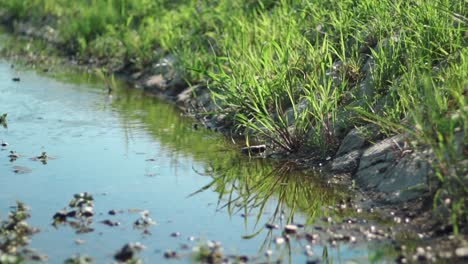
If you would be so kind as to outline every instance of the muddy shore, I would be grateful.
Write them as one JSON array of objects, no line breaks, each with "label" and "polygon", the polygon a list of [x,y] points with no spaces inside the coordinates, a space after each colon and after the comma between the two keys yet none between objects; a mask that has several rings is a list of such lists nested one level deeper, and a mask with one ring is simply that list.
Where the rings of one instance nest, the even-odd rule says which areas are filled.
[{"label": "muddy shore", "polygon": [[[444,208],[433,209],[433,196],[438,187],[438,182],[434,180],[433,155],[427,148],[414,149],[410,136],[401,134],[389,136],[380,133],[378,128],[371,124],[367,124],[360,127],[346,128],[339,131],[341,135],[337,144],[337,151],[325,159],[318,158],[312,153],[303,153],[288,154],[267,148],[260,154],[268,158],[278,158],[295,163],[301,169],[318,169],[323,171],[327,181],[331,184],[355,185],[358,194],[352,203],[361,205],[366,210],[378,209],[385,216],[399,224],[409,218],[403,229],[411,231],[411,236],[426,246],[409,249],[403,245],[396,245],[401,251],[403,257],[409,262],[431,261],[431,255],[438,255],[438,260],[461,261],[468,259],[467,227],[462,227],[459,236],[452,236],[453,226],[446,220],[450,217]],[[90,58],[81,61],[61,48],[58,34],[46,21],[41,25],[25,22],[14,21],[3,13],[1,21],[13,35],[33,39],[40,39],[49,43],[66,57],[64,63],[86,69],[105,68],[131,83],[137,89],[142,89],[149,93],[175,104],[186,114],[196,119],[199,126],[222,133],[229,137],[237,138],[241,136],[234,128],[234,124],[228,121],[224,115],[207,113],[216,113],[219,109],[213,101],[209,90],[202,84],[189,85],[178,70],[176,58],[169,55],[142,71],[134,71],[131,64],[120,67],[115,67],[104,59]],[[41,63],[42,58],[37,57],[34,53],[18,55],[33,63]],[[364,91],[368,89],[365,77],[361,85],[356,85]],[[447,197],[447,207],[451,202]]]}]

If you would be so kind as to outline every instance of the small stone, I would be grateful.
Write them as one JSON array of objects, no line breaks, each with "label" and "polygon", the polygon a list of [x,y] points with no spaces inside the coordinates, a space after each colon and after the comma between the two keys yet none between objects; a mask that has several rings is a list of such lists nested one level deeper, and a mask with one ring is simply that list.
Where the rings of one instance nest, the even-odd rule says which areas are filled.
[{"label": "small stone", "polygon": [[164,253],[164,257],[168,259],[175,258],[179,257],[178,256],[178,255],[175,251],[169,250],[165,252]]},{"label": "small stone", "polygon": [[278,237],[275,239],[275,243],[278,245],[280,245],[284,243],[285,242],[285,238],[283,237]]},{"label": "small stone", "polygon": [[81,245],[85,243],[85,240],[80,239],[76,239],[75,242],[77,245]]},{"label": "small stone", "polygon": [[416,250],[416,254],[419,255],[424,255],[425,253],[425,252],[424,248],[421,247],[417,247]]},{"label": "small stone", "polygon": [[53,219],[56,221],[62,221],[60,222],[66,221],[67,216],[67,212],[65,211],[59,211],[54,214]]},{"label": "small stone", "polygon": [[452,252],[446,251],[441,251],[443,252],[439,252],[438,255],[440,258],[444,259],[448,259],[453,257],[453,256]]},{"label": "small stone", "polygon": [[179,237],[181,235],[180,232],[173,232],[172,234],[171,232],[171,237]]},{"label": "small stone", "polygon": [[272,256],[273,255],[273,251],[271,250],[266,250],[265,252],[265,256],[268,257]]},{"label": "small stone", "polygon": [[289,224],[291,225],[286,225],[284,229],[284,231],[288,234],[293,234],[297,233],[298,229],[299,228],[295,225]]},{"label": "small stone", "polygon": [[266,225],[265,223],[265,227],[269,229],[277,229],[280,227],[276,224],[267,223]]},{"label": "small stone", "polygon": [[460,258],[467,258],[468,256],[468,247],[460,247],[455,250],[455,255]]},{"label": "small stone", "polygon": [[114,258],[118,261],[122,262],[126,262],[131,259],[132,259],[134,255],[138,252],[139,252],[145,248],[142,244],[138,243],[129,243],[125,245],[114,255]]},{"label": "small stone", "polygon": [[249,261],[249,260],[248,256],[242,255],[244,256],[240,256],[239,259],[241,262],[245,263]]},{"label": "small stone", "polygon": [[403,256],[401,255],[396,259],[396,263],[401,264],[407,263],[407,259]]},{"label": "small stone", "polygon": [[117,213],[117,211],[115,210],[111,210],[107,213],[110,215],[116,215]]},{"label": "small stone", "polygon": [[310,257],[314,255],[313,251],[309,249],[306,249],[304,253],[306,256]]},{"label": "small stone", "polygon": [[81,215],[85,217],[92,217],[94,215],[93,208],[94,207],[88,206],[84,206],[81,210]]}]

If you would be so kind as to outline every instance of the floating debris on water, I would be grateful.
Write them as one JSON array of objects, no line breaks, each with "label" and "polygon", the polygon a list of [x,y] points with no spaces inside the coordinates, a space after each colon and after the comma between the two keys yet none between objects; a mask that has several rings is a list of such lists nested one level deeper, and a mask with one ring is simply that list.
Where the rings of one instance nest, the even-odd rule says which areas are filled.
[{"label": "floating debris on water", "polygon": [[298,226],[297,225],[289,224],[290,225],[286,225],[284,229],[285,233],[289,234],[293,234],[297,233],[298,229]]},{"label": "floating debris on water", "polygon": [[125,245],[114,255],[114,259],[120,262],[127,262],[131,260],[135,260],[134,257],[135,255],[145,249],[145,246],[138,242],[136,243],[129,243]]},{"label": "floating debris on water", "polygon": [[179,237],[181,235],[180,232],[173,232],[172,234],[171,232],[171,237]]}]

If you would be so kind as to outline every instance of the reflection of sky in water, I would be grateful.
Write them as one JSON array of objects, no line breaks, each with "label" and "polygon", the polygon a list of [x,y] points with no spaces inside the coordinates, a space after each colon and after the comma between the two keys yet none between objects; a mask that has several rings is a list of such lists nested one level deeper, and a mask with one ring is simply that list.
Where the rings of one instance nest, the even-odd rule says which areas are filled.
[{"label": "reflection of sky in water", "polygon": [[[267,206],[263,217],[255,228],[255,215],[246,221],[238,214],[229,216],[226,208],[217,211],[218,194],[209,190],[190,197],[193,192],[210,182],[211,178],[198,175],[193,168],[203,171],[203,153],[198,153],[196,159],[186,150],[190,147],[165,144],[164,137],[171,136],[173,123],[163,128],[152,128],[135,117],[145,118],[146,112],[143,106],[138,110],[125,110],[125,100],[119,99],[119,94],[109,99],[104,90],[88,86],[66,84],[38,76],[32,72],[22,72],[20,83],[10,81],[15,72],[7,63],[0,63],[0,113],[8,112],[9,130],[0,129],[0,138],[10,143],[9,149],[0,151],[0,217],[4,219],[9,208],[18,199],[32,207],[30,224],[40,228],[41,232],[33,237],[31,246],[48,255],[50,263],[62,263],[64,259],[78,252],[94,257],[97,263],[109,263],[114,253],[126,243],[139,241],[148,247],[141,255],[147,261],[162,262],[162,252],[168,249],[178,250],[182,244],[196,245],[186,239],[190,236],[200,237],[222,242],[227,252],[256,255],[267,236],[267,229],[252,239],[246,240],[241,237],[256,232],[268,219],[275,207],[274,199]],[[68,226],[56,229],[50,225],[54,213],[67,205],[73,194],[85,191],[95,195],[95,215],[93,227],[97,230],[93,233],[77,235]],[[140,231],[134,230],[132,224],[140,215],[127,212],[132,207],[151,211],[151,217],[159,223],[150,229],[153,235],[143,237]],[[360,262],[367,260],[366,246],[349,250],[343,245],[339,248],[329,248],[329,255],[337,260],[358,257]],[[196,141],[203,140],[207,150],[225,148],[218,136],[200,135]],[[39,155],[43,150],[55,158],[46,165],[30,160],[34,156]],[[292,262],[304,263],[306,258],[303,254],[304,240],[292,250],[298,253],[292,258]],[[15,165],[30,168],[33,172],[25,174],[15,174],[11,168]],[[9,162],[7,156],[10,149],[18,152],[22,157],[13,163]],[[119,227],[108,227],[98,222],[107,219],[122,222]],[[111,209],[126,211],[112,217],[106,214]],[[161,134],[157,140],[148,132],[151,128]],[[84,239],[86,243],[78,246],[74,244],[74,239]],[[314,253],[321,257],[322,247],[314,247]],[[181,236],[177,238],[170,237],[171,232],[180,232]],[[179,126],[191,127],[176,118]],[[304,217],[297,215],[295,220],[305,222]],[[188,129],[185,133],[205,133]],[[225,156],[227,152],[218,152],[217,157]],[[154,111],[164,111],[169,107],[163,104],[163,108]],[[151,99],[146,99],[146,104],[155,102]],[[184,258],[180,262],[191,262]],[[178,114],[172,111],[166,115]],[[250,165],[246,161],[242,166]],[[161,117],[167,113],[160,112]]]}]

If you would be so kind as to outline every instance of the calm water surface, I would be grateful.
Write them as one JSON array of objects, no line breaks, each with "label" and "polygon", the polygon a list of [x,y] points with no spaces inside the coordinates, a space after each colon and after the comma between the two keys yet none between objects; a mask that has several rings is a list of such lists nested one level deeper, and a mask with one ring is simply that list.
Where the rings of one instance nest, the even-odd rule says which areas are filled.
[{"label": "calm water surface", "polygon": [[[226,254],[242,254],[259,258],[256,262],[265,262],[264,252],[268,249],[275,251],[272,259],[282,259],[284,263],[304,263],[308,260],[321,258],[325,248],[320,245],[313,246],[314,257],[308,257],[303,254],[307,241],[293,241],[290,246],[273,244],[274,238],[281,235],[281,230],[271,232],[263,227],[265,223],[272,222],[281,225],[291,222],[306,224],[306,231],[323,216],[322,207],[333,204],[338,194],[319,185],[316,175],[290,174],[288,170],[262,160],[251,160],[238,154],[230,142],[217,134],[191,128],[193,120],[184,118],[172,106],[143,95],[140,91],[123,88],[108,96],[102,84],[85,75],[44,77],[33,71],[16,71],[8,62],[0,61],[0,113],[8,113],[8,129],[0,128],[0,139],[11,144],[0,151],[0,219],[5,219],[10,208],[19,199],[32,208],[29,223],[42,231],[32,237],[31,247],[47,255],[50,263],[61,263],[74,254],[85,254],[93,257],[96,263],[112,263],[115,252],[128,242],[140,242],[147,247],[139,256],[147,263],[192,263],[190,256],[171,261],[164,259],[163,254],[168,248],[188,255],[192,251],[180,249],[185,244],[191,248],[209,240],[222,242]],[[90,192],[95,198],[95,215],[91,226],[96,231],[79,235],[70,226],[51,226],[53,213],[66,207],[74,193]],[[368,257],[378,246],[359,243],[355,245],[344,244],[325,249],[329,259],[336,263],[354,261],[359,263],[368,262]],[[157,224],[149,229],[151,234],[146,235],[140,230],[134,229],[133,224],[140,216],[131,209],[148,210]],[[44,151],[53,158],[45,165],[31,159]],[[120,222],[121,226],[109,227],[98,222],[107,219]],[[17,161],[10,162],[8,156],[10,149],[22,155]],[[15,165],[30,169],[30,173],[15,173]],[[110,209],[123,211],[115,216],[106,214]],[[11,78],[19,74],[22,82],[13,82]],[[81,246],[74,242],[78,239],[86,241]],[[180,237],[171,237],[172,232],[180,232]],[[186,239],[191,236],[197,238],[194,242]]]}]

